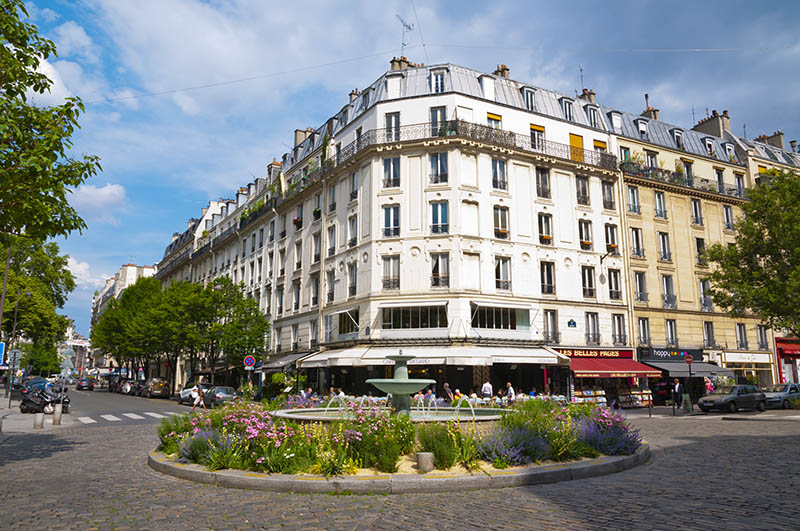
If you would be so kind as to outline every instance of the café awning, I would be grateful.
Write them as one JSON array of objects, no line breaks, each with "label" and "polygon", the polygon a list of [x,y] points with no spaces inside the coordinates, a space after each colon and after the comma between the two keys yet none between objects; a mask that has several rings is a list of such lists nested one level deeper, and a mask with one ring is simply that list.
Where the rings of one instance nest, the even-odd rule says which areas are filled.
[{"label": "caf\u00e9 awning", "polygon": [[363,366],[361,358],[368,349],[368,347],[353,347],[342,349],[334,349],[316,353],[299,360],[297,363],[298,368],[306,369],[309,368],[321,368],[339,366]]},{"label": "caf\u00e9 awning", "polygon": [[657,377],[661,377],[661,371],[630,359],[618,358],[612,359],[608,358],[604,359],[590,358],[572,358],[570,361],[570,367],[576,378],[598,378]]},{"label": "caf\u00e9 awning", "polygon": [[[734,372],[730,369],[704,362],[693,362],[691,370],[692,376],[703,377],[723,376],[728,377],[734,377]],[[647,365],[660,369],[667,372],[669,377],[676,377],[680,378],[689,376],[689,368],[688,364],[682,361],[651,361],[647,360]]]},{"label": "caf\u00e9 awning", "polygon": [[299,353],[289,354],[280,358],[274,359],[263,365],[262,370],[265,371],[271,371],[282,370],[288,366],[293,365],[298,360],[309,355],[308,351],[303,353]]}]

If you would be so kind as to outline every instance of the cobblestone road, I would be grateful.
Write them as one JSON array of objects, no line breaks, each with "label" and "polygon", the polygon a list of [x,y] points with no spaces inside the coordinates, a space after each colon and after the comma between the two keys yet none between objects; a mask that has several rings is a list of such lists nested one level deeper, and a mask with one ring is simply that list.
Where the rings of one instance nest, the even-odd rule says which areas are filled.
[{"label": "cobblestone road", "polygon": [[716,417],[666,418],[634,420],[653,447],[651,463],[616,475],[549,485],[475,492],[379,496],[284,494],[221,489],[161,476],[146,465],[146,455],[157,443],[154,426],[73,427],[52,434],[16,435],[0,443],[0,497],[3,501],[1,528],[24,529],[96,528],[109,529],[303,528],[309,529],[531,529],[554,528],[597,529],[797,529],[800,523],[800,419],[728,421]]}]

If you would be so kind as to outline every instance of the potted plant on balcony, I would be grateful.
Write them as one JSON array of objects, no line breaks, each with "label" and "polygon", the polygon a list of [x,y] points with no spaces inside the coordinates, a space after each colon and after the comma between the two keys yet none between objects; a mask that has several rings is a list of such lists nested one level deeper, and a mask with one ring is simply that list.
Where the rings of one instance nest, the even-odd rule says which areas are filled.
[{"label": "potted plant on balcony", "polygon": [[294,218],[293,219],[293,223],[296,225],[294,226],[298,226],[302,225],[302,217],[298,216]]}]

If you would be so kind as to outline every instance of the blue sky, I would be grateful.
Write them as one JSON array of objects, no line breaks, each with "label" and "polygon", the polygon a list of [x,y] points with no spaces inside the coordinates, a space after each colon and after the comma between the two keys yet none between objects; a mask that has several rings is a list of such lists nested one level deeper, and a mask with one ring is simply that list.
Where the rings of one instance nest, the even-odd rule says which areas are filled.
[{"label": "blue sky", "polygon": [[350,90],[367,86],[388,68],[389,59],[400,52],[401,28],[395,14],[416,26],[406,37],[406,55],[413,61],[429,63],[451,62],[490,72],[501,62],[510,66],[512,78],[569,94],[580,89],[579,64],[583,69],[586,88],[594,88],[601,103],[632,112],[642,111],[646,92],[664,120],[688,128],[708,110],[730,110],[734,132],[741,135],[746,124],[748,138],[782,129],[787,140],[800,139],[800,111],[796,102],[800,89],[800,14],[794,1],[758,3],[748,1],[474,2],[455,1],[271,2],[259,0],[42,0],[27,3],[34,23],[58,45],[59,55],[42,67],[56,81],[51,93],[38,103],[54,104],[67,95],[79,95],[87,105],[73,151],[100,155],[104,172],[76,190],[72,200],[88,223],[88,229],[61,242],[79,282],[65,309],[81,333],[88,335],[92,293],[124,263],[153,264],[160,259],[173,231],[181,231],[210,199],[232,196],[235,188],[264,173],[267,163],[289,149],[295,128],[317,127],[345,103]]}]

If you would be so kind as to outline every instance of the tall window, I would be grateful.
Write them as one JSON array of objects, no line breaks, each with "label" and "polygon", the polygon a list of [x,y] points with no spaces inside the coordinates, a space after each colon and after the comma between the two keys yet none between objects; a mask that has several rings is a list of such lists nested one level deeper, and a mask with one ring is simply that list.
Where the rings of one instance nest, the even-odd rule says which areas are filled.
[{"label": "tall window", "polygon": [[665,319],[665,337],[667,346],[674,347],[678,347],[678,342],[676,322],[674,319]]},{"label": "tall window", "polygon": [[533,90],[525,88],[522,91],[523,98],[526,109],[530,111],[535,111],[535,93]]},{"label": "tall window", "polygon": [[645,151],[646,165],[651,168],[658,168],[658,158],[657,153],[649,151]]},{"label": "tall window", "polygon": [[615,256],[619,254],[619,250],[617,238],[617,226],[614,224],[605,224],[606,252],[610,253],[610,254]]},{"label": "tall window", "polygon": [[689,161],[683,161],[683,167],[686,179],[691,183],[693,178],[693,163]]},{"label": "tall window", "polygon": [[639,196],[639,190],[637,186],[628,185],[628,212],[636,214],[640,214],[641,210]]},{"label": "tall window", "polygon": [[664,192],[660,191],[654,191],[654,202],[655,216],[656,218],[665,219],[668,217],[667,212],[665,196]]},{"label": "tall window", "polygon": [[671,309],[676,309],[676,296],[675,298],[673,279],[672,275],[662,275],[662,293],[664,308]]},{"label": "tall window", "polygon": [[737,323],[736,326],[737,348],[739,349],[748,350],[748,342],[747,338],[746,325],[743,323]]},{"label": "tall window", "polygon": [[330,226],[327,233],[328,243],[328,256],[332,256],[335,254],[336,246],[336,226]]},{"label": "tall window", "polygon": [[494,229],[496,238],[505,239],[509,238],[508,207],[494,206]]},{"label": "tall window", "polygon": [[506,177],[505,165],[505,161],[498,159],[492,159],[492,178],[493,188],[497,189],[508,190],[508,183]]},{"label": "tall window", "polygon": [[658,232],[658,237],[659,259],[663,261],[671,261],[671,254],[669,242],[669,234],[665,232]]},{"label": "tall window", "polygon": [[314,320],[309,321],[310,329],[310,346],[312,349],[317,347],[318,343],[318,321]]},{"label": "tall window", "polygon": [[692,220],[692,224],[697,225],[703,225],[703,219],[702,212],[701,203],[699,199],[692,199],[691,202]]},{"label": "tall window", "polygon": [[760,325],[760,323],[757,327],[757,331],[758,349],[761,350],[769,350],[767,335],[767,329],[765,325]]},{"label": "tall window", "polygon": [[432,84],[433,92],[438,94],[444,92],[445,78],[445,71],[437,71],[432,74],[431,79]]},{"label": "tall window", "polygon": [[737,196],[743,198],[745,194],[745,188],[744,175],[736,173],[735,176],[736,190]]},{"label": "tall window", "polygon": [[532,150],[537,151],[543,151],[545,148],[545,128],[537,125],[531,124],[530,127],[531,142],[531,146]]},{"label": "tall window", "polygon": [[296,270],[300,270],[302,267],[302,242],[297,242],[295,245],[295,254]]},{"label": "tall window", "polygon": [[432,266],[431,287],[449,287],[449,253],[432,253],[431,257]]},{"label": "tall window", "polygon": [[400,255],[388,255],[383,257],[383,290],[394,290],[400,288],[400,268],[399,270],[400,259]]},{"label": "tall window", "polygon": [[276,293],[277,300],[276,305],[277,303],[277,313],[280,314],[283,312],[284,300],[284,293],[283,286],[279,286]]},{"label": "tall window", "polygon": [[612,341],[614,345],[627,345],[627,337],[625,323],[625,314],[612,314]]},{"label": "tall window", "polygon": [[357,262],[352,263],[348,264],[348,296],[355,296],[357,289]]},{"label": "tall window", "polygon": [[539,213],[538,218],[539,240],[541,244],[548,245],[553,245],[552,228],[552,215],[549,214]]},{"label": "tall window", "polygon": [[599,345],[600,343],[599,319],[597,313],[593,312],[586,312],[585,316],[586,328],[586,341],[588,345]]},{"label": "tall window", "polygon": [[395,187],[400,187],[400,157],[383,158],[384,173],[383,186],[384,188]]},{"label": "tall window", "polygon": [[394,113],[387,113],[385,116],[385,122],[386,136],[387,140],[392,141],[400,141],[400,112]]},{"label": "tall window", "polygon": [[430,109],[432,136],[444,136],[446,129],[445,130],[446,115],[446,107],[433,107]]},{"label": "tall window", "polygon": [[612,300],[621,300],[621,296],[620,275],[620,270],[610,269],[608,271],[609,298]]},{"label": "tall window", "polygon": [[269,242],[273,242],[275,238],[275,221],[274,219],[270,221],[269,228]]},{"label": "tall window", "polygon": [[588,117],[590,126],[596,128],[600,128],[600,122],[598,110],[592,107],[588,107]]},{"label": "tall window", "polygon": [[582,266],[581,270],[582,278],[583,296],[587,298],[592,298],[596,297],[595,282],[595,272],[594,267],[590,266]]},{"label": "tall window", "polygon": [[490,128],[495,129],[502,129],[502,116],[491,113],[487,113],[487,124]]},{"label": "tall window", "polygon": [[649,346],[651,341],[650,336],[649,318],[638,318],[638,327],[639,341],[640,345]]},{"label": "tall window", "polygon": [[703,238],[695,238],[697,258],[698,265],[707,265],[707,259],[705,255],[705,242]]},{"label": "tall window", "polygon": [[710,312],[713,311],[713,303],[712,299],[710,295],[710,281],[707,279],[700,279],[698,281],[701,306],[701,310]]},{"label": "tall window", "polygon": [[572,101],[565,99],[561,99],[561,105],[564,116],[565,119],[569,121],[574,121],[573,106]]},{"label": "tall window", "polygon": [[537,197],[551,199],[550,173],[548,168],[536,167],[537,191]]},{"label": "tall window", "polygon": [[724,170],[720,168],[715,168],[715,172],[717,183],[717,189],[719,193],[724,193],[725,191]]},{"label": "tall window", "polygon": [[544,341],[551,343],[559,343],[560,339],[558,329],[557,310],[544,310]]},{"label": "tall window", "polygon": [[317,306],[319,303],[320,279],[319,275],[314,275],[311,280],[311,306]]},{"label": "tall window", "polygon": [[645,255],[643,244],[642,233],[642,229],[633,227],[630,229],[631,241],[631,253],[633,257],[643,258]]},{"label": "tall window", "polygon": [[630,160],[631,158],[631,153],[629,148],[627,147],[622,147],[621,145],[620,150],[620,160],[624,162]]},{"label": "tall window", "polygon": [[602,182],[602,188],[603,208],[609,210],[615,210],[614,183],[610,181],[604,180]]},{"label": "tall window", "polygon": [[647,123],[641,120],[637,122],[639,133],[640,139],[645,141],[648,140],[648,134]]},{"label": "tall window", "polygon": [[733,212],[732,207],[728,205],[724,205],[723,208],[724,228],[727,230],[734,230],[734,223]]},{"label": "tall window", "polygon": [[293,308],[296,312],[300,307],[300,281],[295,281],[292,286],[293,294]]},{"label": "tall window", "polygon": [[582,176],[576,176],[576,186],[577,200],[578,204],[583,205],[590,205],[589,188],[588,177]]},{"label": "tall window", "polygon": [[355,246],[357,242],[357,234],[358,226],[357,215],[352,215],[348,220],[348,227],[349,235],[348,246],[351,247]]},{"label": "tall window", "polygon": [[331,303],[334,299],[335,285],[335,271],[331,270],[326,272],[326,279],[327,301]]},{"label": "tall window", "polygon": [[329,196],[329,212],[335,211],[336,207],[336,189],[337,187],[335,183],[330,185],[328,194]]},{"label": "tall window", "polygon": [[648,298],[646,282],[646,273],[642,271],[635,271],[634,274],[635,296],[635,300],[638,302],[647,302]]},{"label": "tall window", "polygon": [[511,289],[510,269],[510,257],[495,257],[495,269],[496,289],[509,290]]},{"label": "tall window", "polygon": [[444,183],[448,183],[448,159],[447,152],[442,152],[440,153],[434,153],[430,154],[430,182],[433,184]]},{"label": "tall window", "polygon": [[282,248],[279,252],[279,256],[280,276],[282,276],[285,274],[286,256],[286,250]]},{"label": "tall window", "polygon": [[704,321],[703,326],[704,346],[707,348],[712,348],[716,346],[713,322],[709,321]]},{"label": "tall window", "polygon": [[555,262],[543,262],[540,263],[541,288],[542,294],[547,294],[551,295],[555,294]]},{"label": "tall window", "polygon": [[383,237],[396,237],[400,236],[400,226],[399,205],[383,206],[384,218],[384,222]]},{"label": "tall window", "polygon": [[319,262],[321,258],[321,234],[318,232],[313,235],[312,239],[313,253],[313,263]]},{"label": "tall window", "polygon": [[449,232],[448,209],[448,202],[444,201],[445,202],[435,202],[431,203],[432,213],[432,217],[431,234],[445,234]]},{"label": "tall window", "polygon": [[264,241],[264,231],[263,227],[259,229],[258,238],[258,245],[259,249],[263,247]]},{"label": "tall window", "polygon": [[593,241],[592,234],[592,226],[591,221],[582,219],[578,222],[580,245],[581,249],[586,250],[591,250]]},{"label": "tall window", "polygon": [[674,133],[674,137],[676,144],[677,148],[683,149],[684,146],[683,141],[683,134],[681,131],[675,130]]},{"label": "tall window", "polygon": [[352,172],[350,179],[350,199],[353,200],[358,197],[358,172]]}]

